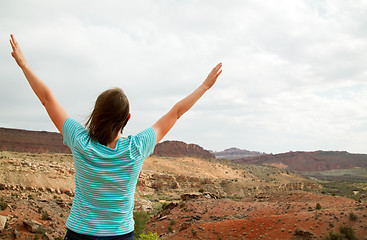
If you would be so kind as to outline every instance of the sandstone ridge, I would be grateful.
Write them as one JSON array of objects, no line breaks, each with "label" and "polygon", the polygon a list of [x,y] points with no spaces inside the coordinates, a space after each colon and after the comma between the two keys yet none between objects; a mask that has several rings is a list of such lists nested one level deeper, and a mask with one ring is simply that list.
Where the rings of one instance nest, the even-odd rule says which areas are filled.
[{"label": "sandstone ridge", "polygon": [[236,148],[232,147],[234,148],[230,148],[223,151],[216,152],[212,152],[215,156],[216,158],[234,160],[232,159],[237,159],[255,156],[261,155],[265,154],[265,153],[254,151],[244,150]]},{"label": "sandstone ridge", "polygon": [[16,129],[4,128],[0,128],[0,151],[26,152],[37,153],[71,153],[70,149],[67,146],[63,145],[63,138],[61,134],[55,132],[37,131],[33,131]]},{"label": "sandstone ridge", "polygon": [[233,162],[240,164],[247,164],[262,165],[264,164],[273,165],[281,168],[288,169],[301,173],[306,172],[311,172],[326,171],[336,169],[349,169],[357,167],[363,168],[367,168],[367,154],[353,154],[343,151],[316,151],[314,152],[291,152],[279,154],[268,154],[259,156],[244,158],[233,160]]},{"label": "sandstone ridge", "polygon": [[189,156],[202,157],[211,158],[215,158],[215,156],[211,153],[198,145],[194,144],[187,144],[181,141],[164,141],[164,142],[157,144],[154,151],[154,154],[159,156],[178,157]]}]

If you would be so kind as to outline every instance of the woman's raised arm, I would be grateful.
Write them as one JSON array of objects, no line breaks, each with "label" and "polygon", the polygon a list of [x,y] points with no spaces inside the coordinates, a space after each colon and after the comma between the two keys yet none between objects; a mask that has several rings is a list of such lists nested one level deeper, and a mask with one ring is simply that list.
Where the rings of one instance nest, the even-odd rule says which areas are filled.
[{"label": "woman's raised arm", "polygon": [[153,125],[153,129],[154,129],[156,133],[157,139],[156,143],[158,143],[168,132],[174,125],[178,119],[196,103],[206,91],[212,87],[216,81],[221,72],[222,63],[219,63],[209,74],[205,81],[192,93],[174,105],[172,109],[168,113],[162,117]]},{"label": "woman's raised arm", "polygon": [[11,54],[19,66],[22,70],[32,89],[39,99],[44,107],[45,107],[48,114],[56,127],[62,135],[62,130],[64,122],[69,116],[65,110],[57,100],[51,91],[44,82],[40,80],[30,67],[20,49],[19,45],[15,39],[13,35],[11,35],[10,43],[13,50]]}]

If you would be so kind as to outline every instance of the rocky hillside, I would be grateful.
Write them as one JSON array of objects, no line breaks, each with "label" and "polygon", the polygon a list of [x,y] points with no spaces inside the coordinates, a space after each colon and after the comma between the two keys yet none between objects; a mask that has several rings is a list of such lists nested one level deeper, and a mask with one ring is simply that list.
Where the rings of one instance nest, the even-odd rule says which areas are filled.
[{"label": "rocky hillside", "polygon": [[216,158],[223,159],[227,159],[231,160],[244,158],[248,157],[257,156],[265,154],[266,153],[263,153],[255,151],[243,150],[236,148],[230,148],[223,151],[217,152],[212,152],[215,156]]},{"label": "rocky hillside", "polygon": [[28,152],[35,153],[48,153],[46,152],[55,153],[71,153],[67,146],[63,145],[63,139],[61,134],[52,132],[40,131],[33,131],[14,129],[4,128],[0,128],[0,151]]},{"label": "rocky hillside", "polygon": [[[0,222],[6,220],[5,229],[0,235],[1,239],[11,239],[11,236],[17,236],[17,239],[34,239],[38,237],[45,239],[54,239],[62,236],[65,231],[65,222],[72,203],[74,192],[74,172],[71,154],[47,154],[0,152],[0,190],[1,196]],[[311,180],[290,172],[270,166],[257,166],[251,165],[241,166],[228,161],[209,158],[179,157],[165,157],[153,156],[146,159],[137,183],[135,209],[153,212],[161,208],[163,203],[175,202],[181,200],[180,196],[189,193],[208,192],[210,196],[216,196],[220,198],[238,198],[265,193],[273,193],[304,189],[311,190],[319,189],[319,185]]]},{"label": "rocky hillside", "polygon": [[314,152],[291,152],[279,154],[270,154],[253,157],[238,159],[232,161],[240,164],[251,164],[258,165],[269,164],[281,168],[293,170],[300,173],[305,172],[314,172],[331,170],[336,169],[349,169],[357,167],[367,168],[367,154],[353,154],[343,151],[318,151]]},{"label": "rocky hillside", "polygon": [[181,141],[166,141],[156,145],[154,152],[155,155],[162,156],[177,157],[190,156],[211,158],[215,158],[215,156],[211,153],[198,145],[194,144],[187,144]]}]

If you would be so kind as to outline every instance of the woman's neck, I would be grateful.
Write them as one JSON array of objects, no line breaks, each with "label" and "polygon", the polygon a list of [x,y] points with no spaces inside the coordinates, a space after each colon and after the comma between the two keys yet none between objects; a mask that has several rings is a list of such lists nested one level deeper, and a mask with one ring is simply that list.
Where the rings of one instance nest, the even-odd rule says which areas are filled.
[{"label": "woman's neck", "polygon": [[116,138],[110,143],[109,142],[106,146],[112,149],[115,149],[118,139],[119,141],[120,135],[119,133]]}]

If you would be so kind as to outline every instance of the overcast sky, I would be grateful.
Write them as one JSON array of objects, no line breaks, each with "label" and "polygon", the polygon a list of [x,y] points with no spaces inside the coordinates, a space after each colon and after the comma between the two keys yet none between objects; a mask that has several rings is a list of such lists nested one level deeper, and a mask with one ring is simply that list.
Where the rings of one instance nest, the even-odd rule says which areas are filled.
[{"label": "overcast sky", "polygon": [[130,101],[132,117],[123,135],[135,134],[144,129],[151,126],[177,102],[198,87],[213,67],[219,62],[223,62],[223,72],[216,84],[191,110],[182,117],[164,140],[177,140],[198,144],[206,149],[220,151],[230,147],[273,153],[292,151],[343,150],[355,153],[367,153],[367,1],[349,0],[294,0],[264,1],[252,0],[224,1],[214,0],[100,1],[0,0],[0,127],[53,131],[57,131],[28,85],[20,69],[10,55],[9,34],[14,34],[30,64],[42,80],[46,82],[72,117],[84,124],[92,109],[96,98],[103,90],[117,86],[123,88]]}]

